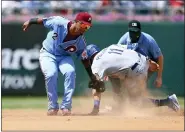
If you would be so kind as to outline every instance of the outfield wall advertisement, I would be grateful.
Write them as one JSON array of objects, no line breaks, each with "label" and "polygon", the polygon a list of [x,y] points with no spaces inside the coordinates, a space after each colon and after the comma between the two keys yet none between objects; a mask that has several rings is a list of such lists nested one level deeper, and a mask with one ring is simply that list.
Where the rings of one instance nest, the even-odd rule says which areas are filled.
[{"label": "outfield wall advertisement", "polygon": [[[44,39],[45,31],[42,27],[37,27],[39,28],[32,27],[30,32],[23,32],[20,25],[3,25],[2,30],[2,77],[2,95],[26,95],[24,94],[31,95],[38,95],[45,94],[44,80],[39,66],[39,52],[41,47],[42,39]],[[36,29],[36,32],[33,32],[32,29]]]}]

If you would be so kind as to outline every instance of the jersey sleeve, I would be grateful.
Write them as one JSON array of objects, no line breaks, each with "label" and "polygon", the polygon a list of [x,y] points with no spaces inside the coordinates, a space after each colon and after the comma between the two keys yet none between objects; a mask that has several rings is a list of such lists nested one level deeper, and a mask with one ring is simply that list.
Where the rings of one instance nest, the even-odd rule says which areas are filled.
[{"label": "jersey sleeve", "polygon": [[87,52],[87,50],[85,48],[79,57],[81,60],[85,60],[89,59]]},{"label": "jersey sleeve", "polygon": [[156,41],[151,37],[149,40],[150,45],[149,50],[151,54],[153,56],[153,60],[154,58],[155,60],[162,54],[161,50],[158,45]]},{"label": "jersey sleeve", "polygon": [[79,46],[80,44],[81,49],[79,49],[76,53],[76,55],[78,59],[82,59],[82,55],[84,54],[81,54],[85,51],[86,45],[86,41],[83,35],[82,37],[79,41]]},{"label": "jersey sleeve", "polygon": [[126,41],[128,36],[128,32],[124,34],[119,40],[117,44],[119,44],[126,45]]},{"label": "jersey sleeve", "polygon": [[43,18],[43,23],[45,27],[50,29],[54,29],[54,26],[62,25],[62,21],[65,21],[61,18],[63,17],[55,16],[51,16],[53,17],[49,17]]},{"label": "jersey sleeve", "polygon": [[88,44],[81,55],[81,60],[90,60],[92,56],[99,52],[100,52],[99,46],[98,48],[97,45],[93,44],[90,44],[89,46]]}]

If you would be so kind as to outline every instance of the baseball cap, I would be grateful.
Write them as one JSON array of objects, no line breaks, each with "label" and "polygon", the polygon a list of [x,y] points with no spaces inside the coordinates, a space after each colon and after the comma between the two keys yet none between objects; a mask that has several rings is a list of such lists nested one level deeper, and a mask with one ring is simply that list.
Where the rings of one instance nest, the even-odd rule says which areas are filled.
[{"label": "baseball cap", "polygon": [[91,26],[93,25],[91,23],[92,19],[91,15],[87,12],[81,12],[77,14],[75,20],[83,22],[83,23],[88,25]]},{"label": "baseball cap", "polygon": [[129,22],[128,29],[130,31],[135,31],[136,32],[141,30],[141,26],[140,22],[136,20],[133,20]]}]

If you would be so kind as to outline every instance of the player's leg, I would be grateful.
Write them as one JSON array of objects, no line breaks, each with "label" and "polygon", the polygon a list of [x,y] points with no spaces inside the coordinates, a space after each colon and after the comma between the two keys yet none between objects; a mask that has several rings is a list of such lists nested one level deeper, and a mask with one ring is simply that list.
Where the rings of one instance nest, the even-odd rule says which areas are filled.
[{"label": "player's leg", "polygon": [[[167,106],[173,110],[175,111],[179,111],[180,110],[180,106],[177,98],[175,94],[174,94],[172,95],[171,95],[164,99],[150,99],[152,98],[144,99],[142,100],[146,100],[143,102],[147,102],[145,101],[148,100],[148,102],[153,102],[151,103],[158,107],[161,106]],[[149,69],[147,72],[147,74],[146,73],[146,70],[144,70],[145,72],[143,73],[148,76],[147,77],[146,81],[146,86],[147,84],[147,82],[149,79],[154,73],[153,71],[149,71]],[[145,67],[146,65],[145,69],[148,69],[149,65],[147,64],[149,64],[146,60]]]},{"label": "player's leg", "polygon": [[130,102],[136,104],[140,102],[141,102],[141,98],[146,94],[145,89],[145,82],[143,80],[139,80],[142,78],[138,76],[135,77],[129,77],[125,78],[123,85],[123,87],[124,87],[126,91],[126,95]]},{"label": "player's leg", "polygon": [[142,97],[146,96],[148,94],[147,89],[147,83],[146,85],[147,78],[147,73],[149,65],[149,63],[146,59],[146,57],[142,56],[141,55],[139,62],[137,62],[138,65],[134,68],[130,68],[132,69],[128,70],[128,73],[123,84],[124,87],[127,92],[129,100],[136,105],[140,106],[142,102]]},{"label": "player's leg", "polygon": [[124,88],[122,84],[123,84],[126,74],[129,71],[127,70],[122,70],[124,71],[120,71],[115,73],[111,75],[109,75],[109,80],[112,86],[113,96],[113,98],[115,102],[116,103],[111,106],[106,108],[105,107],[105,111],[110,111],[114,112],[119,113],[122,111],[122,104],[125,104],[123,103],[124,99],[124,95],[123,97],[124,92]]},{"label": "player's leg", "polygon": [[[147,97],[144,97],[148,95],[147,86],[147,77],[146,79],[144,75],[143,77],[141,73],[140,77],[142,78],[137,77],[133,79],[138,82],[136,83],[138,88],[139,88],[140,91],[139,92],[137,91],[138,92],[133,94],[132,92],[133,95],[137,95],[137,96],[139,95],[143,98],[141,99],[142,101],[141,105],[144,107],[148,107],[148,106],[150,107],[155,106],[159,107],[160,106],[167,106],[173,110],[175,111],[179,111],[180,110],[180,106],[177,98],[175,94],[172,95],[167,97],[166,99],[159,99],[145,98]],[[131,91],[131,88],[128,89]],[[133,90],[132,91],[133,93]]]},{"label": "player's leg", "polygon": [[148,94],[147,89],[147,75],[149,66],[149,62],[146,58],[145,56],[140,56],[140,58],[139,62],[137,62],[138,65],[133,69],[131,68],[128,73],[127,78],[125,82],[126,87],[127,87],[130,94],[131,97],[132,95],[132,98],[140,98]]},{"label": "player's leg", "polygon": [[146,102],[151,102],[154,106],[158,107],[162,106],[166,106],[170,108],[176,112],[180,110],[180,105],[178,99],[175,94],[171,95],[166,98],[162,99],[157,99],[147,98],[143,99],[143,102],[148,103]]},{"label": "player's leg", "polygon": [[[116,105],[112,108],[117,111],[119,110],[120,112],[121,106],[120,108],[122,101],[122,95],[120,83],[120,79],[118,78],[109,77],[109,79],[112,85],[113,95],[114,99],[116,103]],[[101,97],[101,93],[97,92],[94,88],[92,91],[92,93],[94,101],[94,106],[92,112],[91,111],[90,115],[97,115],[99,112]]]},{"label": "player's leg", "polygon": [[[141,79],[136,77],[137,78],[132,79],[126,79],[125,83],[124,83],[126,88],[127,88],[129,94],[129,98],[131,102],[132,103],[136,106],[143,107],[141,108],[150,107],[157,106],[155,107],[166,106],[170,108],[176,112],[180,110],[180,106],[177,98],[175,94],[172,95],[167,97],[167,98],[162,99],[158,99],[146,98],[145,95],[148,95],[147,91],[145,90],[145,86],[146,84],[144,83],[145,81],[142,83],[140,83],[140,81],[138,79]],[[132,85],[129,84],[133,83],[132,84]],[[137,79],[137,82],[136,80]],[[141,80],[142,82],[142,79]]]},{"label": "player's leg", "polygon": [[72,106],[72,98],[75,88],[75,82],[76,76],[74,63],[71,57],[66,57],[60,61],[59,64],[59,69],[64,76],[65,80],[64,81],[64,93],[63,100],[61,104],[60,108],[62,111],[64,115],[66,115],[70,114],[70,113]]},{"label": "player's leg", "polygon": [[[156,106],[158,107],[163,106],[167,106],[173,110],[177,112],[178,111],[180,110],[180,106],[177,98],[175,94],[172,95],[167,97],[168,98],[162,99],[158,99],[146,98],[145,96],[149,95],[148,94],[148,90],[147,92],[146,86],[147,84],[145,83],[147,79],[145,78],[141,78],[137,77],[133,79],[135,81],[130,80],[130,82],[124,87],[128,87],[127,88],[130,93],[129,96],[130,96],[132,101],[137,102],[142,101],[137,105],[140,105],[142,108],[147,107],[151,107]],[[132,85],[128,85],[131,83],[132,83]],[[136,83],[133,82],[136,81]],[[134,85],[135,83],[135,87]],[[133,100],[134,99],[136,100]]]},{"label": "player's leg", "polygon": [[55,56],[53,56],[48,53],[43,51],[40,55],[39,60],[41,69],[43,73],[45,78],[45,82],[47,94],[48,100],[48,115],[56,115],[58,111],[59,107],[57,101],[58,101],[57,88],[58,69],[57,66],[56,61],[54,57]]},{"label": "player's leg", "polygon": [[92,89],[92,94],[94,102],[93,110],[91,111],[89,115],[97,115],[99,112],[100,105],[101,97],[101,93],[96,91],[96,89]]},{"label": "player's leg", "polygon": [[113,98],[116,104],[115,105],[113,109],[117,110],[117,111],[121,110],[123,98],[123,89],[121,89],[121,83],[120,78],[109,77],[110,82],[112,86],[113,94]]}]

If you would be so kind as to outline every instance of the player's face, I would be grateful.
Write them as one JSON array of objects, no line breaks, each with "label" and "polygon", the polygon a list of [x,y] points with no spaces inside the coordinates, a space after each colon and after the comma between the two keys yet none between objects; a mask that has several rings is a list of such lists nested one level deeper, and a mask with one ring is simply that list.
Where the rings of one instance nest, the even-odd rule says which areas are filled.
[{"label": "player's face", "polygon": [[129,31],[129,35],[132,43],[135,43],[139,41],[140,36],[141,32],[139,31],[137,32],[133,31]]},{"label": "player's face", "polygon": [[82,34],[87,31],[90,27],[89,25],[85,24],[82,22],[78,21],[77,23],[76,21],[76,27],[75,25],[76,29],[75,32],[81,34]]}]

